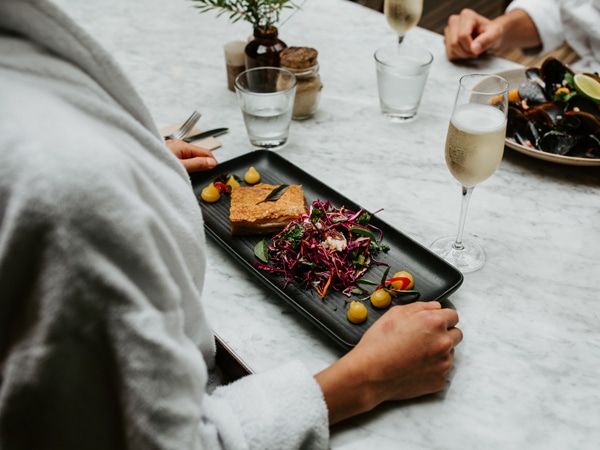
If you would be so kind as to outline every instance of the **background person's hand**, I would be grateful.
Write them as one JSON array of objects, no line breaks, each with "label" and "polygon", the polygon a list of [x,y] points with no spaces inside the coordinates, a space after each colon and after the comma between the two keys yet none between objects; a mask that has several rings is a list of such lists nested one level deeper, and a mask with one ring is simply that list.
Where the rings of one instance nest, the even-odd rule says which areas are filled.
[{"label": "background person's hand", "polygon": [[211,151],[205,148],[194,145],[178,139],[170,139],[165,142],[167,146],[183,164],[188,173],[203,171],[211,169],[218,164]]},{"label": "background person's hand", "polygon": [[459,15],[451,15],[444,31],[444,41],[448,60],[469,59],[476,58],[487,50],[495,50],[499,48],[502,38],[503,29],[499,24],[481,15],[470,9],[464,8]]},{"label": "background person's hand", "polygon": [[328,407],[331,424],[371,409],[384,401],[409,399],[436,392],[444,388],[454,359],[454,348],[462,339],[462,331],[455,327],[459,320],[456,311],[449,309],[441,309],[439,302],[417,302],[409,305],[393,307],[369,328],[355,348],[330,367],[315,376],[323,391]]}]

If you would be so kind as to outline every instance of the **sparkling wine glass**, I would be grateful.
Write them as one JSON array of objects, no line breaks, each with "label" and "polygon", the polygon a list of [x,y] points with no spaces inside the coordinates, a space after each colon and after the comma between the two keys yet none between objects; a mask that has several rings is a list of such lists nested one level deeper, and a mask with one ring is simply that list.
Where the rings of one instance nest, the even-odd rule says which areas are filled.
[{"label": "sparkling wine glass", "polygon": [[423,8],[423,0],[384,0],[384,13],[388,23],[393,30],[398,34],[398,42],[401,44],[407,32],[415,26],[416,26],[421,17]]},{"label": "sparkling wine glass", "polygon": [[445,150],[446,163],[453,177],[462,184],[462,203],[457,235],[440,238],[432,243],[430,249],[464,273],[474,272],[485,264],[485,253],[480,244],[470,239],[463,239],[463,231],[470,197],[475,186],[490,177],[499,166],[503,155],[507,120],[508,98],[508,82],[499,75],[472,74],[461,77],[446,139]]}]

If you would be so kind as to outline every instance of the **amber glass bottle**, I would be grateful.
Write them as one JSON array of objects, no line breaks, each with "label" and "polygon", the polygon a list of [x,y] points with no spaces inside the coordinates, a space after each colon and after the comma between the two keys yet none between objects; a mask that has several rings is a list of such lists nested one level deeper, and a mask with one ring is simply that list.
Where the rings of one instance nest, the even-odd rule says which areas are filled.
[{"label": "amber glass bottle", "polygon": [[247,44],[245,50],[246,69],[265,66],[276,67],[280,67],[280,52],[288,46],[278,38],[278,31],[276,27],[265,29],[258,27],[254,31],[254,39]]}]

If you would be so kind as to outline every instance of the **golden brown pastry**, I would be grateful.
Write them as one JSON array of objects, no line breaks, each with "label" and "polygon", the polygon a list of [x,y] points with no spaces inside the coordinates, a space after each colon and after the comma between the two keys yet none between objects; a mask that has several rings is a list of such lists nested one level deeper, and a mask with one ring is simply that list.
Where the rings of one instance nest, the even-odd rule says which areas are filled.
[{"label": "golden brown pastry", "polygon": [[232,190],[230,212],[231,235],[251,235],[273,233],[281,230],[291,221],[297,218],[306,211],[306,202],[301,185],[290,185],[277,201],[264,201],[267,196],[279,186],[261,183],[253,186],[241,186]]}]

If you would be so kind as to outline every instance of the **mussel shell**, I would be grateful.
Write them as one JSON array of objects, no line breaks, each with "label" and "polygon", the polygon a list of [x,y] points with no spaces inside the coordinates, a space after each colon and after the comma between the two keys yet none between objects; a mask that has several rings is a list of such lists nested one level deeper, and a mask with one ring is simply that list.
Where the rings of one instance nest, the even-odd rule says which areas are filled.
[{"label": "mussel shell", "polygon": [[524,115],[531,121],[535,123],[538,128],[542,129],[548,129],[548,131],[556,126],[557,122],[562,119],[566,105],[564,102],[556,101],[558,102],[548,102],[537,105],[524,111]]},{"label": "mussel shell", "polygon": [[592,115],[585,112],[567,111],[562,119],[558,121],[556,127],[562,131],[581,135],[585,135],[587,134],[600,136],[600,121]]},{"label": "mussel shell", "polygon": [[542,85],[543,88],[545,84],[542,78],[540,68],[534,67],[530,67],[532,68],[527,68],[525,71],[525,76],[528,81],[537,83],[541,85]]},{"label": "mussel shell", "polygon": [[[538,141],[541,135],[540,131],[534,122],[531,121],[520,109],[511,106],[508,109],[507,129],[506,133],[507,137],[512,138],[519,144],[529,148],[538,148]],[[544,127],[544,132],[548,131],[549,127]]]},{"label": "mussel shell", "polygon": [[509,106],[507,113],[507,128],[506,135],[510,137],[514,136],[515,133],[524,128],[529,120],[525,116],[521,110],[513,106]]},{"label": "mussel shell", "polygon": [[555,92],[557,88],[563,86],[563,81],[567,73],[574,74],[572,70],[557,59],[553,57],[548,57],[542,64],[540,71],[541,77],[545,83],[545,93],[548,98],[553,98]]},{"label": "mussel shell", "polygon": [[565,155],[570,152],[575,148],[579,141],[578,137],[561,131],[553,130],[544,134],[539,141],[539,148],[543,151],[554,154]]},{"label": "mussel shell", "polygon": [[529,81],[520,85],[518,90],[520,99],[526,101],[528,106],[533,106],[538,105],[541,103],[545,103],[551,100],[546,94],[543,87],[539,84],[533,81]]},{"label": "mussel shell", "polygon": [[544,103],[549,101],[549,98],[547,97],[543,87],[539,84],[533,81],[529,81],[522,84],[518,87],[518,93],[521,100],[525,100],[528,106],[533,106]]},{"label": "mussel shell", "polygon": [[567,111],[574,110],[590,114],[596,118],[600,125],[600,106],[595,103],[594,101],[589,98],[582,95],[576,95],[571,97],[567,103],[566,108]]},{"label": "mussel shell", "polygon": [[525,75],[526,81],[518,87],[519,97],[526,100],[528,105],[533,105],[545,102],[550,100],[545,93],[545,88],[546,84],[542,78],[540,68],[532,67],[525,70]]},{"label": "mussel shell", "polygon": [[526,147],[530,148],[539,149],[539,143],[542,133],[540,129],[538,129],[534,123],[529,120],[522,128],[515,132],[514,137],[515,141],[520,144]]},{"label": "mussel shell", "polygon": [[598,137],[591,135],[582,136],[577,145],[574,147],[569,155],[570,156],[594,159],[596,158],[600,158],[600,140]]}]

